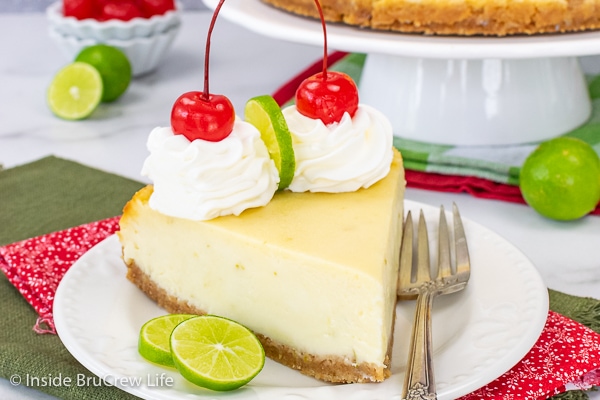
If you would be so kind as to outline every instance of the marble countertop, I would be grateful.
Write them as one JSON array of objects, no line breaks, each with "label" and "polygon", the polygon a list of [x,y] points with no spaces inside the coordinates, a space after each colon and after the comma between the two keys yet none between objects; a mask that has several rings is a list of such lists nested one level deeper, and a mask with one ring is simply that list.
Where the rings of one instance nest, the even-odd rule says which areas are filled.
[{"label": "marble countertop", "polygon": [[[210,15],[203,12],[188,12],[183,15],[182,29],[169,54],[157,71],[134,80],[126,93],[117,103],[103,106],[89,120],[77,122],[62,121],[52,115],[45,103],[45,91],[55,72],[69,62],[49,38],[44,14],[0,14],[0,104],[0,162],[6,169],[50,155],[54,155],[81,162],[87,165],[142,181],[139,170],[147,154],[145,144],[149,131],[154,127],[168,124],[172,102],[183,92],[202,89],[204,42]],[[545,219],[524,205],[475,198],[465,194],[454,194],[408,189],[405,198],[433,205],[459,203],[463,215],[495,231],[518,247],[533,263],[549,288],[580,296],[600,297],[600,217],[594,216],[571,222],[558,222]],[[227,94],[240,114],[246,100],[256,95],[272,93],[288,79],[319,58],[323,52],[321,48],[284,42],[258,35],[223,19],[218,21],[213,35],[211,61],[211,92]],[[11,388],[7,381],[0,380],[0,398],[50,398],[41,393],[23,388]],[[593,395],[593,399],[600,399],[600,395]]]}]

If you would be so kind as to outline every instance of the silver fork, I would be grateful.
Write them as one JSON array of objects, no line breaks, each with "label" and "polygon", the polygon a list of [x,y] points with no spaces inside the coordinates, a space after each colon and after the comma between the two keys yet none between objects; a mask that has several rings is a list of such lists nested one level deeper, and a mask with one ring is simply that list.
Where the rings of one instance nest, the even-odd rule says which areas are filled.
[{"label": "silver fork", "polygon": [[[419,218],[416,248],[417,254],[417,266],[413,272],[413,222],[410,210],[405,220],[401,247],[398,285],[398,297],[402,299],[417,299],[415,317],[402,396],[402,400],[432,400],[437,399],[432,358],[431,307],[436,296],[457,292],[465,288],[470,277],[470,263],[465,233],[457,206],[453,203],[453,216],[454,226],[452,239],[449,234],[444,208],[440,206],[437,268],[432,273],[429,255],[429,244],[426,224],[422,209]],[[450,244],[453,240],[455,247],[455,267],[452,268]]]}]

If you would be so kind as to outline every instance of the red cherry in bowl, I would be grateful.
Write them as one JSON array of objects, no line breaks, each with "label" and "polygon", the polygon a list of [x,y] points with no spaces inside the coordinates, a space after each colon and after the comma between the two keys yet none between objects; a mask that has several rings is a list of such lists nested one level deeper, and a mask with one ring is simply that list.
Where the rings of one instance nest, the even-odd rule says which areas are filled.
[{"label": "red cherry in bowl", "polygon": [[87,19],[88,18],[92,18],[94,14],[94,4],[93,0],[63,0],[63,12],[64,16],[69,17],[74,17],[79,20]]},{"label": "red cherry in bowl", "polygon": [[225,138],[232,132],[235,120],[235,114],[233,105],[226,96],[210,94],[206,99],[204,92],[194,91],[183,93],[176,101],[173,106],[171,114],[171,125],[174,133],[183,135],[189,140],[201,139],[214,142],[220,141]]},{"label": "red cherry in bowl", "polygon": [[174,0],[137,0],[144,15],[148,18],[154,15],[163,15],[168,11],[176,9],[175,8]]},{"label": "red cherry in bowl", "polygon": [[135,2],[131,0],[112,0],[104,2],[104,3],[101,9],[100,16],[100,20],[109,20],[114,19],[124,21],[129,21],[135,18],[141,18],[142,14],[140,10]]},{"label": "red cherry in bowl", "polygon": [[308,78],[301,83],[296,92],[296,108],[303,115],[313,119],[319,119],[326,125],[340,121],[345,112],[349,113],[350,117],[353,117],[358,107],[359,102],[358,95],[358,90],[355,83],[348,75],[338,72],[321,72]]}]

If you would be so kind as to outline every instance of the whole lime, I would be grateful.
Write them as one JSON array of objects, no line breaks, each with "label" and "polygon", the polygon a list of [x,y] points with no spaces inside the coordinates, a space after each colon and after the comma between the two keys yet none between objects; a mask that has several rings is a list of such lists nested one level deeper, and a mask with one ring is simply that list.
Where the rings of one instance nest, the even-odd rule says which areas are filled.
[{"label": "whole lime", "polygon": [[132,68],[129,60],[123,52],[115,47],[103,44],[97,44],[85,48],[76,56],[75,61],[83,62],[91,65],[97,69],[102,78],[104,89],[102,99],[103,102],[111,102],[117,99],[127,90],[132,78]]},{"label": "whole lime", "polygon": [[600,200],[600,157],[589,144],[579,139],[570,137],[559,137],[542,143],[527,157],[520,171],[520,188],[525,201],[534,209],[542,215],[549,218],[559,220],[572,220],[582,217],[594,209]]}]

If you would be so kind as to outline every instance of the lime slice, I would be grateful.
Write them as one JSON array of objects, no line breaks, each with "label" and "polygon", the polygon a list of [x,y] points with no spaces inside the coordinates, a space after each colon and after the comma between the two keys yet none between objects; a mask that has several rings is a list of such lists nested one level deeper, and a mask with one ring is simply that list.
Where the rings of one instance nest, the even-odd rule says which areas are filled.
[{"label": "lime slice", "polygon": [[132,68],[130,62],[125,53],[117,48],[106,44],[97,44],[85,48],[76,56],[75,61],[80,62],[84,62],[94,67],[99,71],[104,85],[104,89],[102,99],[103,102],[111,102],[119,98],[126,90],[129,86],[132,78]]},{"label": "lime slice", "polygon": [[47,102],[52,112],[58,117],[69,120],[77,120],[89,117],[97,107],[101,100],[103,91],[103,83],[99,72],[93,67],[85,63],[75,62],[64,67],[55,75],[48,89],[47,96]]},{"label": "lime slice", "polygon": [[210,315],[206,315],[186,320],[178,325],[173,331],[170,339],[172,356],[176,367],[184,378],[199,386],[218,391],[224,391],[236,389],[246,384],[262,370],[265,360],[264,350],[258,339],[250,330],[236,322],[225,318]]},{"label": "lime slice", "polygon": [[188,319],[197,316],[189,314],[170,314],[151,319],[144,324],[140,330],[138,345],[138,351],[144,358],[152,362],[165,366],[174,367],[173,359],[171,354],[170,345],[170,336],[174,328],[180,323]]},{"label": "lime slice", "polygon": [[285,189],[291,182],[294,176],[295,168],[295,157],[292,142],[292,137],[282,113],[280,107],[272,97],[268,95],[261,95],[248,100],[245,106],[245,120],[252,124],[260,131],[262,139],[279,172],[280,179],[279,186],[279,190]]}]

